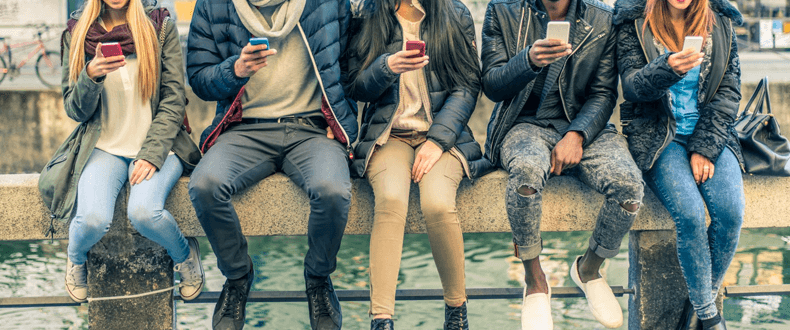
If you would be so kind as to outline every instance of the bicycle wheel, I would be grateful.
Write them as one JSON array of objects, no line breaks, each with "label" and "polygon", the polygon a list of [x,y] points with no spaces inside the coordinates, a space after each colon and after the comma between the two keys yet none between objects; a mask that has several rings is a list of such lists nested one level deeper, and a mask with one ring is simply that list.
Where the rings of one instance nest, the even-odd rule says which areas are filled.
[{"label": "bicycle wheel", "polygon": [[61,56],[58,52],[52,51],[46,51],[46,53],[40,55],[36,61],[36,73],[41,82],[48,87],[55,87],[61,85],[62,67]]},{"label": "bicycle wheel", "polygon": [[6,64],[6,62],[1,56],[0,59],[0,83],[3,81],[9,70]]}]

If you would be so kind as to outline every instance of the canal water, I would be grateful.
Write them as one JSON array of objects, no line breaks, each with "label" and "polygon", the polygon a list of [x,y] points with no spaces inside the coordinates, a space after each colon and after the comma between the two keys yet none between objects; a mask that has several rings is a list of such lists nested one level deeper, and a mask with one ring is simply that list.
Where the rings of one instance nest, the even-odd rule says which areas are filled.
[{"label": "canal water", "polygon": [[[65,241],[38,241],[34,242],[0,242],[0,297],[64,295]],[[775,284],[790,283],[790,229],[775,230],[744,230],[738,252],[727,276],[725,285]],[[524,271],[511,252],[510,234],[465,234],[466,274],[468,287],[520,287]],[[302,275],[302,259],[307,247],[306,237],[249,238],[250,251],[255,264],[257,277],[253,290],[305,290]],[[724,307],[729,329],[790,329],[790,296],[768,296],[764,297],[724,299]],[[0,309],[0,329],[87,329],[87,306],[76,307],[12,309]],[[544,233],[543,264],[552,286],[573,286],[568,275],[569,263],[586,248],[589,232]],[[398,288],[441,288],[426,235],[406,235]],[[368,289],[368,236],[350,236],[345,236],[333,280],[337,289]],[[247,307],[247,328],[284,329],[309,329],[306,303],[250,303]],[[470,329],[519,329],[520,300],[474,300],[469,303]],[[398,329],[441,329],[443,320],[443,301],[408,301],[396,303],[396,325]],[[604,329],[592,318],[584,299],[551,299],[555,329]],[[176,303],[179,329],[210,329],[213,304],[188,304]],[[344,330],[369,329],[368,302],[343,302]],[[201,252],[206,275],[206,290],[220,291],[224,280],[216,266],[216,260],[205,238],[200,238]],[[627,237],[620,255],[605,264],[604,273],[611,285],[627,286]],[[627,298],[620,298],[620,302],[627,316]]]}]

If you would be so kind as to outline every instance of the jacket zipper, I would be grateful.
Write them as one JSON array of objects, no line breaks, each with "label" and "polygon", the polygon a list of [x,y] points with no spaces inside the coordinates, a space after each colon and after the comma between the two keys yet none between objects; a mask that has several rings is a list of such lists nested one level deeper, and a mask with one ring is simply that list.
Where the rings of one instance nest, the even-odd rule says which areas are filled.
[{"label": "jacket zipper", "polygon": [[[573,56],[581,47],[584,43],[594,31],[594,27],[590,26],[590,30],[585,37],[568,56],[564,62],[559,75],[558,81],[557,81],[560,98],[566,118],[570,123],[571,120],[568,114],[567,109],[562,91],[562,84],[560,84],[566,65],[571,56]],[[577,20],[578,23],[581,20]]]},{"label": "jacket zipper", "polygon": [[298,28],[307,48],[308,53],[315,73],[321,89],[323,96],[326,100],[327,105],[332,113],[337,124],[340,128],[346,140],[346,152],[350,159],[353,159],[353,156],[350,139],[345,129],[339,121],[339,120],[331,105],[327,96],[325,88],[313,54],[303,29],[301,23],[297,23]]},{"label": "jacket zipper", "polygon": [[[493,141],[499,140],[498,137],[501,131],[501,126],[502,117],[504,117],[503,110],[504,109],[500,109],[497,115],[499,117],[490,138],[496,139]],[[511,59],[517,55],[521,49],[525,48],[527,45],[522,45],[523,47],[519,48],[520,42],[521,30],[522,26],[519,23],[519,33],[517,37],[517,42],[516,47],[514,53],[511,57]],[[525,39],[527,38],[531,21],[531,7],[527,7],[527,22],[526,29],[524,33]],[[523,22],[524,16],[524,5],[522,2],[522,10],[520,22]],[[493,151],[493,152],[498,154],[498,151]],[[498,162],[495,159],[494,162]],[[526,100],[523,101],[526,103]],[[523,104],[520,106],[523,107]]]},{"label": "jacket zipper", "polygon": [[[670,119],[668,117],[667,122],[667,132],[660,148],[659,148],[654,156],[648,169],[652,168],[657,160],[659,155],[663,152],[667,145],[667,141],[669,137],[671,127],[670,123]],[[649,63],[650,60],[647,54],[644,44],[644,40],[642,39],[638,24],[636,20],[634,21],[635,29],[636,33],[642,49],[645,56],[646,61]],[[670,104],[671,102],[671,95],[670,97]]]}]

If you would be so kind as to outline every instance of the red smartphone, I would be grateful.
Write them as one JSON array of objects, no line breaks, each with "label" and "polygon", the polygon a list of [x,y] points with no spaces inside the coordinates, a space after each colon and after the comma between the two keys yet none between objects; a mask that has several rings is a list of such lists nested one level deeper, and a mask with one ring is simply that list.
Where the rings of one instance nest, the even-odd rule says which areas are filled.
[{"label": "red smartphone", "polygon": [[109,57],[118,56],[123,54],[122,51],[120,44],[116,42],[112,42],[108,43],[103,43],[101,47],[101,51],[103,56],[105,57]]},{"label": "red smartphone", "polygon": [[422,41],[407,41],[406,44],[406,50],[419,50],[419,53],[416,55],[410,57],[416,57],[421,57],[425,56],[425,43]]}]

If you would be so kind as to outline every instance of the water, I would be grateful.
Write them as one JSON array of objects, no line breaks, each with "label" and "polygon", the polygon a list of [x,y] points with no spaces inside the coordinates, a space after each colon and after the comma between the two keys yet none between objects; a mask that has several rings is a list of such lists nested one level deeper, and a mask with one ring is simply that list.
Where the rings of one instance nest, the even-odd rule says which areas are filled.
[{"label": "water", "polygon": [[[0,297],[64,295],[65,241],[40,241],[36,242],[0,242]],[[725,281],[726,285],[773,284],[790,283],[790,229],[776,230],[745,230],[735,260]],[[465,234],[467,287],[520,287],[523,270],[518,260],[512,257],[510,234]],[[250,251],[254,260],[257,276],[253,290],[305,290],[302,275],[302,259],[307,248],[306,237],[249,238]],[[790,296],[725,299],[725,315],[730,329],[790,329]],[[1,329],[87,329],[87,305],[76,307],[11,309],[0,309]],[[586,248],[589,233],[585,232],[544,233],[544,267],[552,286],[574,286],[568,275],[568,264]],[[406,235],[399,288],[441,288],[426,235]],[[344,238],[333,280],[337,289],[367,289],[368,236],[349,236]],[[247,307],[247,328],[286,329],[309,329],[306,303],[250,303]],[[520,300],[474,300],[469,303],[469,318],[472,329],[519,329]],[[396,323],[399,329],[441,329],[443,318],[443,301],[408,301],[396,303]],[[553,317],[556,329],[604,329],[592,318],[584,299],[552,299]],[[179,302],[177,308],[179,329],[210,329],[213,304],[187,304]],[[343,302],[344,330],[369,329],[368,302]],[[206,239],[200,238],[207,290],[220,291],[224,280],[216,267],[216,261]],[[627,286],[627,240],[621,254],[605,264],[604,271],[610,285]],[[619,298],[621,304],[627,317],[627,298]]]}]

